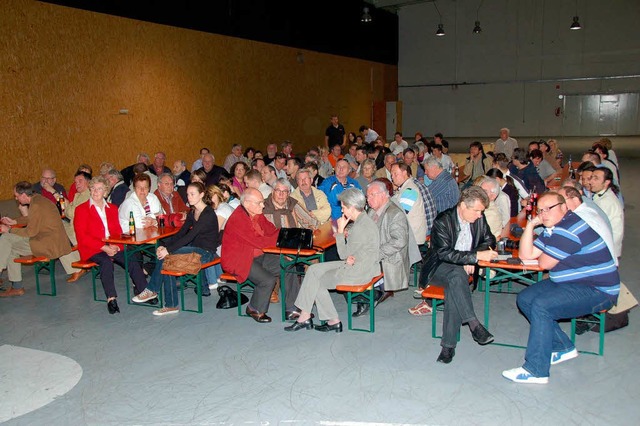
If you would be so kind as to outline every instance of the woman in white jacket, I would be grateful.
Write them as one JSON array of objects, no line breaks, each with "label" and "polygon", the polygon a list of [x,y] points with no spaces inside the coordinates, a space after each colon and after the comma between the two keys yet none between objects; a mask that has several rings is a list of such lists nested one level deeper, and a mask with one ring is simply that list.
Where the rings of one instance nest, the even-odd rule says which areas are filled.
[{"label": "woman in white jacket", "polygon": [[151,184],[149,176],[145,174],[139,174],[134,177],[133,181],[134,191],[129,193],[119,208],[119,219],[121,227],[126,232],[129,228],[129,222],[130,212],[133,212],[136,228],[144,228],[153,226],[157,226],[156,216],[163,213],[159,199],[154,194],[150,193],[150,186]]}]

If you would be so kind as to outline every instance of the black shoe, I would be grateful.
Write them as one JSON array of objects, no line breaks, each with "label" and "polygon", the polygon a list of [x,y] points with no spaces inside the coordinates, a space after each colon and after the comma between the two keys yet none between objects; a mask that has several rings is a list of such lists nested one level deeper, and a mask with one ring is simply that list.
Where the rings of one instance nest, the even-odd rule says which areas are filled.
[{"label": "black shoe", "polygon": [[111,301],[108,301],[107,306],[109,314],[115,314],[117,311],[118,313],[120,312],[116,299],[112,299]]},{"label": "black shoe", "polygon": [[284,330],[290,332],[299,331],[297,330],[305,329],[309,330],[313,328],[313,321],[310,317],[309,319],[303,322],[295,322],[289,326],[284,327]]},{"label": "black shoe", "polygon": [[357,305],[357,309],[356,311],[352,313],[352,317],[356,318],[365,315],[370,309],[370,305],[367,303],[358,303]]},{"label": "black shoe", "polygon": [[154,298],[149,300],[143,303],[145,303],[151,305],[158,305],[159,301],[160,300],[156,297]]},{"label": "black shoe", "polygon": [[335,331],[338,333],[342,332],[343,328],[342,329],[342,324],[343,323],[339,322],[333,325],[330,325],[327,323],[321,325],[317,325],[314,327],[316,331],[327,332],[331,331]]},{"label": "black shoe", "polygon": [[[211,293],[207,286],[207,292],[204,292],[203,290],[202,295],[204,297],[210,297],[211,295]],[[197,288],[193,288],[195,294],[196,293],[197,295],[198,291],[197,293]]]},{"label": "black shoe", "polygon": [[451,363],[452,360],[455,355],[455,348],[453,348],[443,347],[437,359],[437,362],[447,364]]},{"label": "black shoe", "polygon": [[490,343],[494,341],[494,336],[489,332],[486,329],[482,324],[478,324],[472,332],[472,337],[477,343],[481,345],[485,345]]},{"label": "black shoe", "polygon": [[[296,310],[291,310],[293,311],[287,311],[285,312],[285,316],[286,320],[297,320],[297,319],[300,315],[300,311]],[[314,314],[312,312],[311,314],[311,318],[314,318]]]},{"label": "black shoe", "polygon": [[389,291],[385,291],[387,292],[383,292],[381,296],[376,300],[375,304],[376,308],[380,303],[382,303],[389,298],[394,296],[394,293]]}]

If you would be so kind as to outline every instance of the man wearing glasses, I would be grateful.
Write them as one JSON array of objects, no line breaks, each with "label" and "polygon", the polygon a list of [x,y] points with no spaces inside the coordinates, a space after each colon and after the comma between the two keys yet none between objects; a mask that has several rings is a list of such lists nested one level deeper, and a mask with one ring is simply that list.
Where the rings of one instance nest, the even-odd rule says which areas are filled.
[{"label": "man wearing glasses", "polygon": [[42,172],[41,177],[39,182],[33,185],[33,192],[40,194],[55,204],[61,193],[64,198],[67,198],[67,194],[65,188],[61,184],[57,183],[57,180],[55,171],[51,169],[44,169]]},{"label": "man wearing glasses", "polygon": [[256,285],[250,301],[246,309],[246,313],[259,323],[270,323],[271,319],[267,314],[270,302],[270,297],[280,272],[279,255],[264,253],[262,249],[268,247],[275,247],[279,230],[262,214],[265,205],[263,195],[256,188],[247,188],[240,197],[241,205],[235,209],[226,223],[222,241],[222,267],[225,272],[235,275],[239,283],[248,279]]},{"label": "man wearing glasses", "polygon": [[[600,235],[576,214],[569,210],[564,198],[555,192],[546,192],[538,201],[538,215],[527,223],[520,241],[519,254],[521,259],[537,259],[541,267],[549,270],[549,278],[533,284],[518,294],[517,305],[530,322],[530,329],[524,365],[520,367],[503,371],[503,377],[518,383],[548,384],[550,366],[575,358],[579,354],[572,342],[556,322],[561,319],[574,318],[608,309],[616,302],[620,286],[620,280],[615,259]],[[545,226],[543,232],[534,240],[534,228],[539,225]]]}]

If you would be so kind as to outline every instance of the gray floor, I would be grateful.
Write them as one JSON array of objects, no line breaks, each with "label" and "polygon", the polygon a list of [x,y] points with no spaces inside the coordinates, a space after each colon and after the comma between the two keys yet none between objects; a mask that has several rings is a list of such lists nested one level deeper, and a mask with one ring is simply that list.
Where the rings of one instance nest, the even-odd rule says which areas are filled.
[{"label": "gray floor", "polygon": [[[83,368],[83,374],[76,386],[47,405],[8,421],[8,425],[62,425],[303,424],[362,424],[479,425],[560,424],[637,424],[640,410],[637,400],[640,376],[635,355],[639,349],[638,309],[632,310],[630,327],[607,334],[605,356],[580,355],[577,359],[552,368],[551,383],[545,386],[512,384],[501,377],[501,370],[521,365],[524,350],[491,345],[480,348],[464,328],[455,359],[451,365],[438,364],[439,341],[430,338],[431,317],[412,318],[406,310],[415,303],[409,292],[400,293],[377,308],[375,334],[352,332],[322,334],[314,331],[284,332],[280,320],[263,326],[247,318],[238,318],[235,310],[215,310],[216,297],[207,298],[203,315],[182,312],[176,316],[153,317],[150,309],[125,304],[123,285],[119,285],[121,314],[108,316],[105,303],[92,302],[90,279],[87,275],[77,284],[65,284],[63,274],[58,272],[59,294],[56,298],[35,295],[32,268],[25,268],[26,296],[0,301],[0,343],[45,351],[71,358]],[[638,272],[635,266],[637,247],[638,193],[630,184],[640,177],[631,153],[621,149],[627,228],[621,270],[623,280],[636,295],[640,295]],[[525,344],[529,326],[515,307],[515,295],[491,294],[491,330],[501,342]],[[7,383],[7,378],[0,373],[0,411],[12,403],[13,392],[22,383]],[[594,349],[598,343],[596,333],[578,336],[578,349]],[[3,369],[23,369],[21,361],[0,360]],[[479,318],[483,318],[482,293],[473,294]],[[341,297],[334,297],[340,313],[347,308]],[[273,306],[271,312],[276,318],[280,304]]]}]

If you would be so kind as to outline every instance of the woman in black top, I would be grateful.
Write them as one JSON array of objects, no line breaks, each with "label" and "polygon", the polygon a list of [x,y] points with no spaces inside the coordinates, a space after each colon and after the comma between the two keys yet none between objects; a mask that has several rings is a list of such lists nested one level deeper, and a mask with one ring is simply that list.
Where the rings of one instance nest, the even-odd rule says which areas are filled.
[{"label": "woman in black top", "polygon": [[[159,246],[156,251],[158,261],[147,288],[132,300],[137,303],[143,303],[156,297],[160,287],[164,288],[165,307],[153,312],[154,315],[164,315],[178,312],[178,290],[175,281],[175,277],[161,274],[163,259],[169,254],[200,253],[202,263],[210,262],[216,255],[216,251],[219,241],[219,233],[217,216],[210,204],[210,199],[203,184],[199,182],[191,182],[187,188],[187,195],[189,204],[192,208],[179,232],[173,236],[165,246]],[[206,296],[211,295],[207,282],[202,282],[202,294]]]}]

